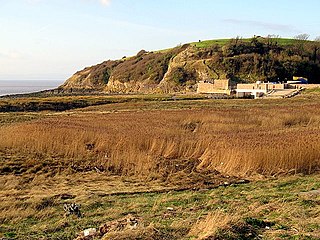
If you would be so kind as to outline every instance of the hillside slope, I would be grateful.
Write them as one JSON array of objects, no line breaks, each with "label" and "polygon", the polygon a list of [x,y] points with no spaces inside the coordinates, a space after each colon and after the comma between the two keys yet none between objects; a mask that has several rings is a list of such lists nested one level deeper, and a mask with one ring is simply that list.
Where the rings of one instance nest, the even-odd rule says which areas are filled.
[{"label": "hillside slope", "polygon": [[59,88],[64,91],[93,91],[115,93],[162,93],[195,91],[197,82],[202,80],[230,78],[237,82],[253,82],[258,80],[267,81],[284,81],[295,76],[303,76],[308,78],[311,83],[320,83],[320,59],[319,42],[297,40],[254,37],[250,39],[213,40],[187,44],[163,51],[149,52],[142,50],[135,56],[114,61],[109,60],[97,65],[86,68],[76,73]]}]

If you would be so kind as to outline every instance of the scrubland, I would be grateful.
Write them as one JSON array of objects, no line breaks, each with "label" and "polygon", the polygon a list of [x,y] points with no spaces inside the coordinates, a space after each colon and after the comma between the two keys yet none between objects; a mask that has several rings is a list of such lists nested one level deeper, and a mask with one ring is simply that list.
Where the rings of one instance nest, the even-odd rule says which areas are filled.
[{"label": "scrubland", "polygon": [[[0,136],[1,182],[4,187],[0,194],[1,204],[0,232],[5,236],[17,239],[73,239],[80,230],[133,214],[143,219],[141,226],[133,236],[118,232],[116,239],[158,239],[318,239],[320,235],[319,206],[319,194],[314,197],[301,193],[319,189],[320,147],[320,94],[316,91],[309,91],[293,99],[267,100],[226,100],[140,101],[117,103],[61,112],[18,113],[5,113],[1,115]],[[73,201],[82,203],[85,215],[82,219],[64,217],[62,203]],[[238,185],[243,179],[250,180],[250,183]],[[61,196],[67,193],[73,197],[65,199]]]}]

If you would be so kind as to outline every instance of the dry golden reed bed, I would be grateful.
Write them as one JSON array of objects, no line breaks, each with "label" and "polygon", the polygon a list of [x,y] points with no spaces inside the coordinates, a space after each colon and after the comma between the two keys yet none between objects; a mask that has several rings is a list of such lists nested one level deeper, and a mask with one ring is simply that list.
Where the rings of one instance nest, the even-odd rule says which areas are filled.
[{"label": "dry golden reed bed", "polygon": [[96,169],[122,175],[136,175],[156,178],[189,168],[189,171],[207,171],[217,170],[225,174],[248,176],[252,174],[276,175],[286,173],[311,173],[319,169],[320,163],[320,109],[317,104],[310,103],[302,107],[281,105],[272,107],[265,105],[241,108],[232,106],[202,109],[137,111],[107,112],[95,111],[72,114],[62,114],[28,122],[12,124],[0,128],[0,150],[22,153],[38,157],[25,161],[26,166],[32,167],[50,156],[52,166],[64,168],[69,167],[77,170]]}]

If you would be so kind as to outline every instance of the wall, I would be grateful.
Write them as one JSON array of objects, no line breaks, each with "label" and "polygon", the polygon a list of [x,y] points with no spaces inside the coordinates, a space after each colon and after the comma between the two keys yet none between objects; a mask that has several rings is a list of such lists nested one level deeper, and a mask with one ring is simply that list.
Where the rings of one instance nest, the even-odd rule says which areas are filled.
[{"label": "wall", "polygon": [[242,90],[262,90],[266,91],[274,89],[278,90],[287,88],[286,87],[286,84],[281,84],[263,83],[259,84],[255,83],[251,84],[237,84],[237,89]]},{"label": "wall", "polygon": [[254,89],[254,84],[237,84],[237,89],[251,89],[249,90]]},{"label": "wall", "polygon": [[204,82],[199,82],[198,84],[197,93],[217,93],[226,94],[230,94],[230,80],[226,79],[227,80],[214,80],[214,83]]},{"label": "wall", "polygon": [[214,80],[214,88],[217,89],[221,89],[225,90],[229,89],[230,85],[230,80],[226,79],[227,80]]},{"label": "wall", "polygon": [[289,84],[294,88],[304,88],[309,89],[316,88],[320,88],[320,84]]}]

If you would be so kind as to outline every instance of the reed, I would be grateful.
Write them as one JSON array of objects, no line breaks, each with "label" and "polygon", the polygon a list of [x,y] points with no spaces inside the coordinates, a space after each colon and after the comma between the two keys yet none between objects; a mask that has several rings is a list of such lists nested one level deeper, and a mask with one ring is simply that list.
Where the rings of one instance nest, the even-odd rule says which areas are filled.
[{"label": "reed", "polygon": [[44,158],[48,156],[54,156],[56,160],[51,164],[58,164],[64,167],[72,167],[77,170],[97,168],[115,174],[149,176],[161,176],[164,172],[171,173],[178,171],[184,171],[176,163],[195,161],[197,171],[212,171],[216,170],[227,174],[247,176],[253,174],[273,175],[291,173],[311,173],[320,168],[320,111],[315,105],[304,109],[285,107],[268,109],[256,107],[249,109],[239,109],[174,110],[139,112],[134,111],[102,114],[93,112],[67,116],[63,115],[0,127],[0,151],[8,150]]}]

